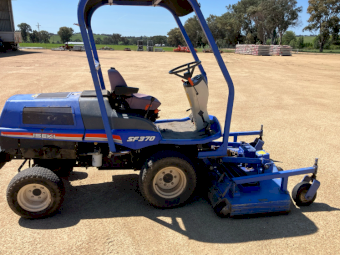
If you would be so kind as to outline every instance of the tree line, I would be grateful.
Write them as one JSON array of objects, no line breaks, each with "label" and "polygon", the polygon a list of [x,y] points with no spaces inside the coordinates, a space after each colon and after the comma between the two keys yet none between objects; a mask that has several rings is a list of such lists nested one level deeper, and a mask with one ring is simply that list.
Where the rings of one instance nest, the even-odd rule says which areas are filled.
[{"label": "tree line", "polygon": [[[298,39],[291,38],[291,33],[286,33],[289,28],[300,25],[299,19],[299,15],[302,11],[302,7],[297,5],[297,0],[241,0],[237,3],[232,5],[226,6],[227,12],[220,16],[210,15],[206,20],[218,47],[224,47],[234,46],[239,43],[252,44],[287,44],[295,46],[305,46],[303,39]],[[309,5],[307,12],[310,16],[307,26],[302,31],[318,32],[319,34],[312,46],[317,45],[321,53],[326,45],[340,45],[339,38],[339,28],[340,0],[309,0]],[[208,43],[206,38],[200,26],[196,16],[186,20],[184,26],[194,47],[205,47]],[[168,31],[168,43],[172,46],[182,45],[186,43],[178,27]],[[284,37],[288,38],[283,42]],[[290,37],[291,41],[286,42]]]},{"label": "tree line", "polygon": [[[305,44],[302,37],[296,38],[292,31],[286,31],[290,28],[299,25],[299,15],[302,11],[302,7],[297,5],[297,0],[241,0],[235,4],[226,6],[227,11],[220,16],[210,15],[206,20],[218,47],[225,47],[234,46],[239,43],[254,44],[285,44],[290,45],[294,48],[309,47],[317,48],[322,52],[324,48],[340,48],[339,30],[340,32],[340,0],[309,0],[309,5],[307,12],[310,16],[308,24],[302,31],[318,32],[316,38],[311,45]],[[185,45],[185,41],[178,27],[169,31],[165,37],[161,35],[148,37],[146,36],[134,37],[132,36],[128,37],[116,33],[95,39],[96,44],[115,45],[119,44],[128,45],[136,45],[138,40],[143,40],[143,44],[146,45],[148,40],[152,40],[154,44],[165,44],[172,46]],[[196,16],[190,18],[185,22],[184,26],[191,41],[195,47],[205,47],[208,42],[200,26]],[[18,24],[24,41],[49,43],[52,34],[44,30],[40,31],[32,30],[31,26],[25,23]],[[63,43],[69,41],[74,33],[74,29],[67,27],[60,27],[58,33]]]},{"label": "tree line", "polygon": [[[154,44],[167,44],[167,36],[158,35],[149,37],[145,36],[136,37],[134,36],[129,36],[125,37],[118,33],[114,33],[110,35],[107,34],[101,37],[97,37],[95,40],[95,44],[116,45],[120,44],[125,45],[136,45],[138,40],[142,40],[144,45],[147,45],[147,41],[152,40]],[[53,34],[48,32],[44,30],[40,31],[33,30],[29,24],[25,23],[21,23],[17,25],[21,33],[24,42],[39,43],[50,43],[50,39]],[[62,43],[69,42],[74,34],[74,30],[69,27],[60,27],[58,33],[59,36]],[[75,39],[74,41],[83,42],[79,39]],[[59,41],[56,43],[60,43]]]}]

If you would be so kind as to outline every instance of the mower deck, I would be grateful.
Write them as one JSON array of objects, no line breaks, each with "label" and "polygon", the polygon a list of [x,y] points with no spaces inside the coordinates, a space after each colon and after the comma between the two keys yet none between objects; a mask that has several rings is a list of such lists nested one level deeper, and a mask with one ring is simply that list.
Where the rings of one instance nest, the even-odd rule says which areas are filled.
[{"label": "mower deck", "polygon": [[216,182],[216,178],[211,180],[213,185],[209,193],[209,198],[214,207],[222,202],[229,204],[229,216],[264,213],[285,212],[290,212],[291,199],[288,191],[281,190],[281,179],[267,180],[240,185],[234,185],[233,179],[225,176],[220,182]]}]

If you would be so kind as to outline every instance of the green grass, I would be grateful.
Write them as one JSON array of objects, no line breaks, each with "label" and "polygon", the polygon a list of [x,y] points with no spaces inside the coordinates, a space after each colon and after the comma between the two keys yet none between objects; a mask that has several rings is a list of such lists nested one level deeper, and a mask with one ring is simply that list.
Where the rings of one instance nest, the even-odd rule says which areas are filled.
[{"label": "green grass", "polygon": [[[58,44],[46,43],[48,44],[40,43],[20,43],[20,46],[23,47],[41,47],[46,49],[57,48],[60,46],[62,46],[65,44]],[[96,45],[96,48],[99,49],[106,46],[109,47],[113,48],[115,50],[124,50],[124,48],[129,48],[134,51],[138,50],[137,49],[137,45],[104,45],[100,44],[102,45]],[[158,48],[162,48],[164,51],[171,52],[173,51],[174,47],[155,47]],[[234,51],[227,49],[228,50],[221,49],[225,52],[232,52]],[[202,49],[200,48],[197,49],[198,52],[202,52]],[[146,50],[146,47],[144,47],[144,50]]]},{"label": "green grass", "polygon": [[[50,38],[50,41],[51,43],[54,42],[56,43],[57,41],[61,42],[60,36],[56,35],[52,35]],[[81,34],[75,34],[71,37],[70,41],[74,42],[76,39],[80,39],[82,42],[82,38]],[[94,35],[94,37],[95,39],[100,38],[103,40],[106,36],[107,37],[109,36],[101,35]]]},{"label": "green grass", "polygon": [[22,47],[41,47],[46,49],[57,48],[60,46],[62,46],[65,44],[57,44],[47,43],[49,44],[41,43],[20,43],[19,46]]},{"label": "green grass", "polygon": [[313,43],[313,39],[314,40],[316,36],[303,36],[304,40],[304,43]]},{"label": "green grass", "polygon": [[[320,53],[318,49],[300,49],[299,52],[305,52],[316,53]],[[330,50],[324,49],[322,53],[329,53],[340,54],[340,50]]]}]

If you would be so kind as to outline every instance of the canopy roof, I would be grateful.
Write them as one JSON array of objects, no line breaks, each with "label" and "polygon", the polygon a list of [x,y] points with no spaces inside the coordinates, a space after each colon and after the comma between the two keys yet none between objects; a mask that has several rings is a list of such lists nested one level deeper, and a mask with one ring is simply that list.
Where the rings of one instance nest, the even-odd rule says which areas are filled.
[{"label": "canopy roof", "polygon": [[[112,0],[113,4],[121,5],[142,6],[151,6],[155,3],[157,3],[161,6],[163,6],[172,11],[179,17],[184,16],[192,12],[194,12],[193,11],[192,7],[188,0],[163,0],[159,1],[151,0]],[[92,14],[93,10],[96,9],[101,6],[107,4],[111,1],[107,0],[88,0],[84,11],[84,16],[86,24],[88,25],[87,22],[88,17]],[[83,1],[85,0],[80,0]]]}]

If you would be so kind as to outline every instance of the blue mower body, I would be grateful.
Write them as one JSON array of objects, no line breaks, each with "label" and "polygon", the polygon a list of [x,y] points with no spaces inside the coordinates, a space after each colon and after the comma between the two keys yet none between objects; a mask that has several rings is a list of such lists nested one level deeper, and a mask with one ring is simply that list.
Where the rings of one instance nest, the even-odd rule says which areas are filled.
[{"label": "blue mower body", "polygon": [[[139,187],[145,199],[154,206],[163,208],[177,206],[186,202],[196,187],[196,182],[207,182],[209,187],[209,199],[215,212],[220,216],[229,216],[262,213],[289,212],[291,204],[291,198],[287,189],[288,177],[296,175],[305,175],[301,182],[295,186],[291,195],[298,206],[310,205],[315,199],[317,190],[320,185],[316,178],[318,168],[317,159],[312,167],[282,171],[270,157],[269,153],[264,150],[263,129],[255,131],[230,132],[231,119],[234,100],[234,86],[223,59],[196,0],[131,0],[127,1],[109,0],[80,0],[78,7],[78,20],[94,85],[94,91],[49,93],[15,95],[8,99],[0,117],[0,167],[10,160],[19,159],[25,160],[18,170],[19,172],[27,160],[35,167],[27,169],[25,174],[19,173],[16,180],[8,190],[9,206],[19,215],[30,218],[44,217],[56,211],[61,204],[38,203],[43,199],[39,190],[34,190],[36,197],[30,200],[31,183],[26,188],[19,185],[22,176],[30,175],[33,188],[37,174],[41,174],[39,181],[48,173],[54,181],[59,179],[51,173],[65,168],[71,171],[74,167],[87,167],[92,166],[102,169],[129,169],[140,170]],[[122,5],[157,6],[165,8],[172,13],[195,61],[173,69],[168,73],[177,75],[187,80],[183,83],[191,108],[191,116],[181,119],[158,120],[158,109],[154,105],[157,101],[153,96],[137,95],[138,89],[128,87],[118,71],[112,68],[108,71],[112,90],[106,89],[91,26],[92,15],[100,7],[105,5]],[[195,13],[228,86],[227,107],[223,132],[217,118],[201,110],[194,112],[195,106],[189,96],[189,91],[199,107],[203,100],[207,105],[208,85],[208,77],[179,18],[195,11]],[[238,141],[240,136],[259,136],[253,142]],[[192,78],[196,65],[201,73]],[[198,121],[204,124],[204,128],[197,128]],[[62,192],[51,190],[51,192],[62,194]],[[15,192],[27,195],[17,196]],[[182,76],[177,73],[187,71]],[[138,100],[137,105],[131,102]]]}]

